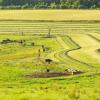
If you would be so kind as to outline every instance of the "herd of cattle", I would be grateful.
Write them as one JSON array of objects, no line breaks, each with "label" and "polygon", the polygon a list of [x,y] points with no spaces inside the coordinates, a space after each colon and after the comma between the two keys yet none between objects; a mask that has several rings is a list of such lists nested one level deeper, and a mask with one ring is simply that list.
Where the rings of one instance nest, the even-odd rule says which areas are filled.
[{"label": "herd of cattle", "polygon": [[20,43],[21,44],[25,43],[25,40],[15,40],[5,39],[1,41],[1,44],[5,44],[14,43]]},{"label": "herd of cattle", "polygon": [[[22,45],[26,45],[26,41],[24,40],[13,40],[9,39],[5,39],[0,42],[2,44],[4,44],[17,43],[18,43]],[[71,73],[72,75],[75,74],[80,74],[82,72],[77,70],[76,70],[69,68],[67,69],[65,69],[65,71]],[[50,59],[45,59],[45,62],[49,64],[52,62],[54,62]],[[50,72],[50,69],[46,69],[46,72]],[[45,47],[42,45],[43,50],[45,51]],[[32,42],[31,45],[34,46],[34,42]]]},{"label": "herd of cattle", "polygon": [[[5,39],[0,42],[2,44],[7,44],[16,43],[20,44],[24,46],[26,45],[26,41],[24,40],[13,40],[9,39]],[[31,45],[34,46],[34,42],[32,42]]]}]

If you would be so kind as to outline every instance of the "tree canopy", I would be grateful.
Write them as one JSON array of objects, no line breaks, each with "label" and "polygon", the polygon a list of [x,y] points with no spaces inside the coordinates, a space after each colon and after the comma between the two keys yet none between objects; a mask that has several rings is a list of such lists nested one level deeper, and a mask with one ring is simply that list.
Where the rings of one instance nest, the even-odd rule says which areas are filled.
[{"label": "tree canopy", "polygon": [[40,8],[42,9],[46,8],[55,9],[76,9],[74,8],[79,9],[93,9],[100,8],[100,0],[0,0],[0,6],[3,10],[3,8],[9,9],[13,8],[11,9],[15,8],[15,9],[19,8],[20,10],[20,8],[24,9],[25,8],[40,9]]}]

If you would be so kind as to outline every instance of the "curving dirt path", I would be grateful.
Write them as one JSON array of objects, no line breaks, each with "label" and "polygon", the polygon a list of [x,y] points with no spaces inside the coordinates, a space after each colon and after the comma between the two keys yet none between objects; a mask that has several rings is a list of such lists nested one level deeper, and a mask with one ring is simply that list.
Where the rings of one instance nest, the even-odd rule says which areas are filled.
[{"label": "curving dirt path", "polygon": [[67,49],[69,49],[69,48],[65,43],[60,36],[57,36],[56,39],[58,43],[61,43],[59,44],[63,47],[61,48],[63,49],[57,50],[49,54],[48,57],[52,59],[54,61],[61,62],[59,61],[61,60],[54,56],[56,55],[63,51]]},{"label": "curving dirt path", "polygon": [[[52,56],[50,57],[57,59],[56,61],[62,62],[67,65],[65,66],[68,68],[70,68],[80,70],[85,70],[83,71],[91,70],[89,69],[93,67],[92,66],[86,63],[80,61],[76,59],[75,59],[68,54],[70,52],[77,50],[79,50],[81,47],[68,36],[67,35],[67,39],[65,40],[69,40],[65,42],[62,37],[58,36],[56,38],[58,43],[62,46],[62,50],[60,50],[56,51],[51,54]],[[65,44],[68,43],[69,42],[69,44]]]},{"label": "curving dirt path", "polygon": [[91,34],[92,35],[88,34],[82,34],[84,35],[80,34],[82,35],[78,36],[78,38],[72,37],[72,40],[73,38],[76,42],[77,40],[77,44],[78,42],[80,46],[81,44],[82,48],[76,51],[73,51],[69,52],[69,55],[75,59],[79,60],[83,62],[88,63],[93,66],[95,67],[99,66],[100,62],[100,57],[96,51],[99,47],[100,49],[100,43],[99,39],[98,39]]}]

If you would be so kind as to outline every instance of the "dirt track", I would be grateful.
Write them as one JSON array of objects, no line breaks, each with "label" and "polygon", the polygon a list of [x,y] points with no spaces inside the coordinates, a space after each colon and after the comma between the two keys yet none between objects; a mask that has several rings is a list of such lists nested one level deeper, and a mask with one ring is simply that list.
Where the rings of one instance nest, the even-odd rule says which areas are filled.
[{"label": "dirt track", "polygon": [[[44,73],[39,73],[28,75],[26,75],[26,77],[33,78],[47,78],[56,77],[67,76],[72,75],[71,73],[67,72],[53,72],[47,73],[48,72]],[[73,75],[79,74],[83,73],[79,71],[80,72],[77,72],[73,73]]]}]

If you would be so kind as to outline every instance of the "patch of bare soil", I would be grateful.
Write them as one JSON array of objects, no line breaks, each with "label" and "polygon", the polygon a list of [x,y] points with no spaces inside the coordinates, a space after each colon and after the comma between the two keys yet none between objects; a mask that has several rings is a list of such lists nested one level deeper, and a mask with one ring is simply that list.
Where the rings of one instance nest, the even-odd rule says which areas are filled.
[{"label": "patch of bare soil", "polygon": [[[26,77],[33,78],[49,78],[56,77],[67,76],[72,75],[72,73],[66,72],[47,72],[43,73],[39,73],[28,75],[26,75]],[[73,75],[80,74],[83,72],[79,71],[74,73],[73,74]]]}]

